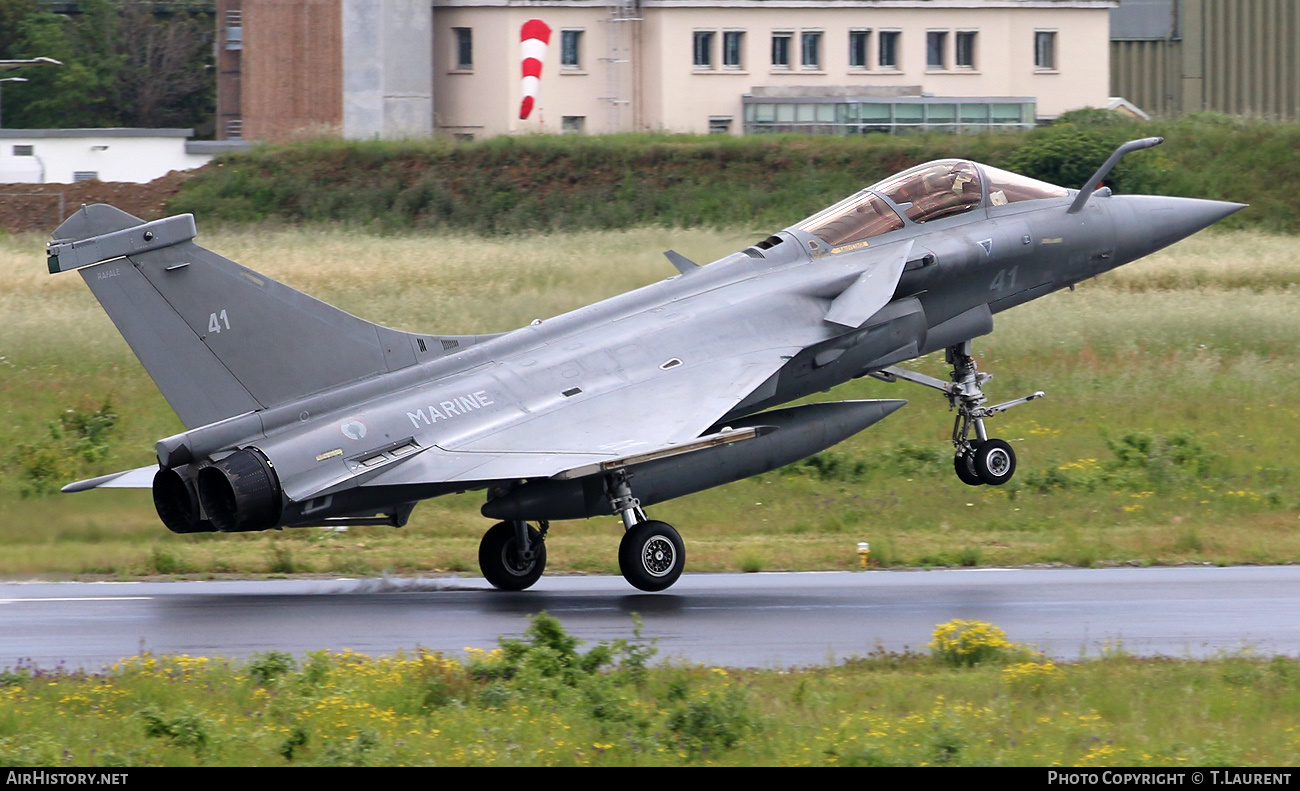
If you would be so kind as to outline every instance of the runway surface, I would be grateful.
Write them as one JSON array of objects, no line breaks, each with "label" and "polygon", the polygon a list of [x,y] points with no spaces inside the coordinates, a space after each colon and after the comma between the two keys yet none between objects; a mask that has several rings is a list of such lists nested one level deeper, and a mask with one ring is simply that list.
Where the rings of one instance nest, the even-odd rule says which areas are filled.
[{"label": "runway surface", "polygon": [[534,589],[521,593],[498,593],[480,579],[468,578],[115,583],[0,583],[0,668],[28,659],[48,668],[61,662],[92,671],[140,651],[245,657],[257,651],[355,650],[376,655],[422,647],[458,654],[466,647],[493,648],[499,636],[520,636],[532,614],[546,609],[572,633],[589,643],[632,637],[632,613],[644,619],[644,637],[656,639],[660,656],[731,666],[784,667],[837,662],[877,650],[923,649],[935,625],[956,618],[989,621],[1005,629],[1012,640],[1034,644],[1055,658],[1072,659],[1120,642],[1131,653],[1199,657],[1246,647],[1264,654],[1300,655],[1300,566],[1215,568],[1017,569],[686,575],[668,592],[644,595],[616,577],[545,577]]}]

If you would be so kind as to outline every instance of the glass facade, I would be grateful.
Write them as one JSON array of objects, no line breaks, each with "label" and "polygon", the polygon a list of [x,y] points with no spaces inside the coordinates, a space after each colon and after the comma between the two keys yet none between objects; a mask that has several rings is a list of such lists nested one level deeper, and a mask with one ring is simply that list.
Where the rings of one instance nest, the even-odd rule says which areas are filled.
[{"label": "glass facade", "polygon": [[744,133],[749,134],[770,133],[855,134],[882,133],[903,133],[914,130],[934,130],[956,132],[980,132],[1000,129],[1027,129],[1035,126],[1035,99],[1027,97],[905,97],[891,98],[837,97],[788,99],[790,98],[743,97],[744,109]]}]

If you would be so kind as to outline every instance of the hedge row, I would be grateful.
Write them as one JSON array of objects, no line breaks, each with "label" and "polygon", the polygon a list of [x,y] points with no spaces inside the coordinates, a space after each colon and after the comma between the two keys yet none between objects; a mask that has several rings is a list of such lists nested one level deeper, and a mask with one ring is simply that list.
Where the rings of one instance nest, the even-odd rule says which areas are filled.
[{"label": "hedge row", "polygon": [[1295,233],[1300,225],[1300,126],[1202,113],[1169,121],[1134,123],[1102,111],[1080,111],[1051,126],[1026,132],[982,135],[746,136],[615,135],[611,136],[504,136],[477,142],[316,140],[264,147],[224,157],[197,172],[168,205],[169,211],[192,211],[209,222],[347,223],[383,230],[447,228],[485,234],[615,228],[637,225],[783,227],[878,179],[916,163],[944,157],[970,158],[1070,187],[1079,187],[1120,141],[1159,134],[1168,140],[1162,147],[1128,156],[1110,181],[1115,190],[1235,200],[1253,205],[1224,224]]}]

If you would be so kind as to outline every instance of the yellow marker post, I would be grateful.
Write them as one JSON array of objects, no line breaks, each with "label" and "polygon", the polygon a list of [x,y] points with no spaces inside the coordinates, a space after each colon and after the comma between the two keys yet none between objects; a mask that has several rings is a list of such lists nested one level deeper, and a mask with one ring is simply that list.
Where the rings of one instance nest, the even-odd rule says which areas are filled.
[{"label": "yellow marker post", "polygon": [[867,568],[870,551],[868,542],[859,542],[857,546],[857,550],[860,560],[860,565],[863,569]]}]

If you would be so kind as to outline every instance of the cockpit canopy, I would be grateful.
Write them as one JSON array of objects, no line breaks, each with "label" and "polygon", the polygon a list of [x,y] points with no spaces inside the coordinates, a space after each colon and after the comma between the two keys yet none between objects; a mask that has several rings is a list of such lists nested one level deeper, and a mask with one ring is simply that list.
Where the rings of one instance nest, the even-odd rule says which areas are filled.
[{"label": "cockpit canopy", "polygon": [[1069,190],[1002,170],[964,160],[946,159],[918,165],[881,181],[799,223],[795,227],[818,237],[833,249],[852,244],[904,227],[903,215],[912,223],[921,223],[966,212],[983,205],[999,206],[1024,201],[1067,196]]},{"label": "cockpit canopy", "polygon": [[909,169],[877,183],[870,188],[886,197],[914,223],[920,223],[964,212],[979,206],[983,198],[981,180],[974,163],[958,160],[939,160]]}]

